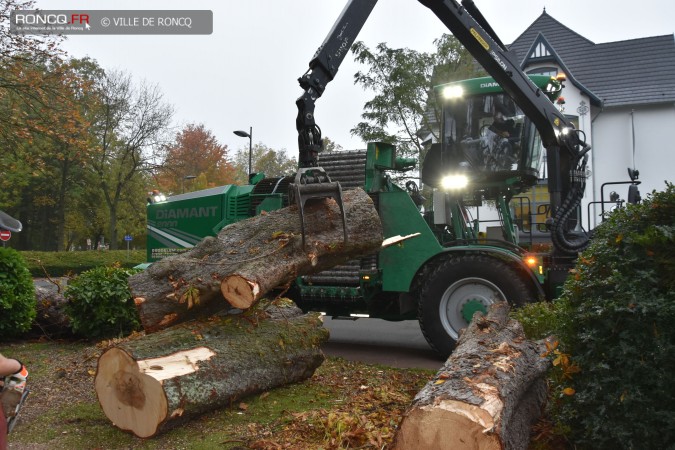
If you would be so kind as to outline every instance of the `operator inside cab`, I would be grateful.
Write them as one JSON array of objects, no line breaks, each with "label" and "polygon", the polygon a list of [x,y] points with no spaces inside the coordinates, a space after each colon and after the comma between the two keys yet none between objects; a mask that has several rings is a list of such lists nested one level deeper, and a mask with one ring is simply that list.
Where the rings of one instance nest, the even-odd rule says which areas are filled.
[{"label": "operator inside cab", "polygon": [[492,122],[481,136],[482,144],[482,155],[483,169],[489,171],[512,170],[516,170],[520,154],[520,130],[522,130],[522,122],[517,124],[515,119],[517,116],[515,103],[508,97],[503,95],[498,95],[485,98],[493,100],[492,105],[493,117]]},{"label": "operator inside cab", "polygon": [[454,155],[453,160],[466,162],[473,172],[493,172],[517,170],[521,154],[521,136],[525,117],[508,95],[502,94],[483,95],[454,101],[444,109],[444,126],[445,141],[450,155]]}]

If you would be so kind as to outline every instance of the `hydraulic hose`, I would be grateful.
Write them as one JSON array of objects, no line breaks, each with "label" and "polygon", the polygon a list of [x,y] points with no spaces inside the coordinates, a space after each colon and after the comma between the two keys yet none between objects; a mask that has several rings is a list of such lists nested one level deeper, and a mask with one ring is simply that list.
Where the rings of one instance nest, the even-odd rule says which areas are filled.
[{"label": "hydraulic hose", "polygon": [[583,149],[576,157],[574,163],[575,169],[571,174],[572,179],[570,184],[570,188],[566,197],[554,215],[551,233],[553,243],[556,249],[566,254],[573,255],[584,250],[589,245],[590,241],[589,236],[585,234],[580,236],[570,236],[565,229],[565,225],[580,203],[583,197],[586,183],[584,174],[588,158],[587,153],[591,147],[585,144]]}]

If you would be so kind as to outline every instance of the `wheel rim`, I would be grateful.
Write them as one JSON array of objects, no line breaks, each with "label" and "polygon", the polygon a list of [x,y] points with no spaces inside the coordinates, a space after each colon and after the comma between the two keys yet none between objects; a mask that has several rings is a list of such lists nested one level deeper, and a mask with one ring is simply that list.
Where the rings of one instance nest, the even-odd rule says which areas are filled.
[{"label": "wheel rim", "polygon": [[439,313],[442,325],[445,330],[452,339],[457,340],[459,336],[459,331],[467,326],[474,312],[479,311],[487,312],[487,308],[492,304],[498,301],[505,301],[506,299],[502,291],[493,283],[487,280],[480,278],[465,278],[454,283],[446,290],[442,296],[439,306]]}]

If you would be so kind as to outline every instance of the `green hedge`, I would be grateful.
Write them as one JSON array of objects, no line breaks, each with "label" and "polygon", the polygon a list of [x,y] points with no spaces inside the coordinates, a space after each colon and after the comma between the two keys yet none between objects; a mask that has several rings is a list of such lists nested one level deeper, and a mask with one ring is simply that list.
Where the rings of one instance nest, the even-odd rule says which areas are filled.
[{"label": "green hedge", "polygon": [[97,267],[114,265],[116,263],[125,268],[131,268],[146,261],[146,250],[125,251],[127,250],[104,251],[90,251],[58,252],[48,252],[26,251],[21,252],[30,272],[33,277],[43,277],[48,276],[53,277],[75,275]]},{"label": "green hedge", "polygon": [[550,373],[551,388],[550,413],[557,430],[562,431],[577,449],[608,449],[645,450],[675,448],[675,384],[672,377],[675,372],[675,186],[668,183],[665,192],[653,192],[643,203],[616,210],[595,232],[591,245],[578,259],[575,269],[567,280],[562,298],[551,304],[538,304],[522,310],[517,315],[532,337],[539,338],[551,333],[560,339],[560,347],[550,349],[550,355],[557,364]]},{"label": "green hedge", "polygon": [[643,203],[618,210],[597,229],[591,245],[579,258],[574,275],[566,283],[564,297],[570,301],[576,332],[569,343],[569,350],[582,372],[571,378],[576,391],[564,409],[573,431],[573,438],[578,448],[607,449],[672,449],[675,442],[675,385],[672,378],[675,373],[675,186],[668,183],[666,191],[652,193]]},{"label": "green hedge", "polygon": [[36,315],[36,302],[33,283],[24,261],[20,254],[13,249],[0,247],[0,339],[15,337],[19,334],[29,329]]}]

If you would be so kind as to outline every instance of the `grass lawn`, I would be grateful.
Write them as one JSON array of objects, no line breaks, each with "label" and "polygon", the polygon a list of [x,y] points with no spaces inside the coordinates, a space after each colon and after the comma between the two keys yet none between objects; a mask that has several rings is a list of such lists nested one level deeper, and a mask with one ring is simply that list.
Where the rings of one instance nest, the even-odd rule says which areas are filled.
[{"label": "grass lawn", "polygon": [[48,341],[44,342],[14,342],[0,347],[0,353],[22,359],[30,370],[29,387],[31,391],[14,431],[9,437],[10,449],[163,449],[308,449],[385,448],[391,441],[403,412],[417,392],[435,373],[427,370],[396,369],[351,362],[336,358],[328,358],[309,380],[243,399],[228,408],[214,411],[153,438],[144,440],[117,429],[103,413],[96,398],[93,384],[98,356],[108,347],[109,341],[97,344],[67,341]]}]

